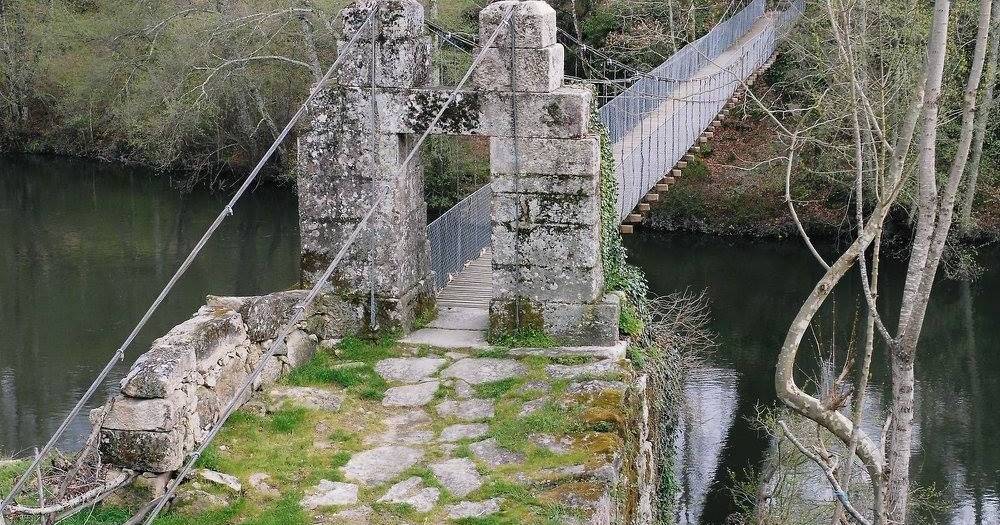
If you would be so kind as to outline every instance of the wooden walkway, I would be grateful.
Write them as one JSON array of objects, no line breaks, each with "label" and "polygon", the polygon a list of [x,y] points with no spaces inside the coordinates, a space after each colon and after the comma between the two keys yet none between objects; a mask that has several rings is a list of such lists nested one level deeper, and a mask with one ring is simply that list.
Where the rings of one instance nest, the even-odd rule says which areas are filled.
[{"label": "wooden walkway", "polygon": [[440,291],[437,297],[437,303],[440,310],[451,308],[479,308],[488,310],[492,292],[492,253],[488,247],[480,257],[472,261]]}]

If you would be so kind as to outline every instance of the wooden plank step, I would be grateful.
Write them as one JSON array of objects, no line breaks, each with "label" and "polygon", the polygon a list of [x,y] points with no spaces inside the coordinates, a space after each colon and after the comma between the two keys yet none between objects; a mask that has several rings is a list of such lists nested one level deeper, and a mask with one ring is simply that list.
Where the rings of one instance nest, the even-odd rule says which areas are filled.
[{"label": "wooden plank step", "polygon": [[672,184],[676,182],[676,178],[672,176],[669,176],[665,177],[658,182],[661,184]]},{"label": "wooden plank step", "polygon": [[625,235],[632,234],[634,231],[634,226],[630,224],[621,224],[619,228],[620,233]]},{"label": "wooden plank step", "polygon": [[636,213],[631,213],[626,217],[627,222],[632,223],[638,223],[642,222],[643,218],[642,214]]},{"label": "wooden plank step", "polygon": [[655,193],[656,192],[652,192],[647,194],[644,198],[647,202],[658,202],[659,200],[659,194]]},{"label": "wooden plank step", "polygon": [[651,205],[647,203],[640,203],[638,206],[639,211],[645,213],[645,212],[649,212],[651,208]]},{"label": "wooden plank step", "polygon": [[683,160],[682,161],[678,161],[677,166],[678,169],[682,169],[686,167],[687,167],[688,162]]},{"label": "wooden plank step", "polygon": [[654,187],[656,192],[664,192],[668,191],[670,185],[666,184],[656,184]]},{"label": "wooden plank step", "polygon": [[683,171],[679,169],[673,169],[671,172],[671,176],[674,177],[680,177],[683,175]]}]

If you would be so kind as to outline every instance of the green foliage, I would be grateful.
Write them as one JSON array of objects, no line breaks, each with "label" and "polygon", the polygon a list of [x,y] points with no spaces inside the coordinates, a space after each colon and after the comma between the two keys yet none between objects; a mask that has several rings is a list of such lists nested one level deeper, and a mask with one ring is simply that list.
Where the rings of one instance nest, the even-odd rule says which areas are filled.
[{"label": "green foliage", "polygon": [[627,253],[618,227],[619,223],[617,204],[619,191],[615,174],[614,158],[607,130],[596,116],[591,120],[593,129],[601,136],[601,163],[600,184],[601,214],[601,252],[606,290],[623,292],[622,319],[625,323],[620,328],[627,334],[631,330],[641,330],[646,313],[646,306],[648,299],[648,284],[642,270],[627,263]]},{"label": "green foliage", "polygon": [[448,209],[464,198],[490,181],[488,143],[479,138],[444,136],[436,136],[428,139],[425,143],[422,157],[427,166],[424,172],[427,174],[425,192],[427,204],[431,215],[435,216]]}]

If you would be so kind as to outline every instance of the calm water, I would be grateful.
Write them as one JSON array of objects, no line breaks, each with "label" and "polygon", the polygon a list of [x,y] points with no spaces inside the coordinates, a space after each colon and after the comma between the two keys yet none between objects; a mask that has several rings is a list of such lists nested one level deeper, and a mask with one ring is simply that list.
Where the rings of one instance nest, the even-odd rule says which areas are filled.
[{"label": "calm water", "polygon": [[[822,272],[799,242],[732,241],[715,237],[639,235],[627,238],[633,262],[644,268],[654,290],[662,294],[689,287],[696,290],[707,288],[712,304],[713,326],[722,344],[709,358],[706,366],[692,374],[685,387],[691,401],[691,416],[682,424],[678,477],[683,489],[681,524],[721,524],[734,509],[729,488],[732,475],[758,466],[768,450],[768,440],[749,423],[757,404],[774,405],[773,371],[777,353],[793,315]],[[981,263],[990,270],[973,285],[944,281],[936,287],[918,353],[915,457],[913,461],[917,482],[934,486],[943,493],[947,509],[933,517],[937,522],[955,524],[999,524],[998,485],[1000,478],[1000,419],[995,416],[1000,403],[1000,328],[1000,249],[981,252]],[[858,305],[858,276],[855,272],[837,291],[835,304],[822,315],[818,331],[822,342],[847,341]],[[866,427],[874,432],[889,405],[888,372],[883,353],[876,356],[873,386],[866,395],[873,417]],[[899,298],[904,263],[889,261],[883,279],[883,299]],[[806,374],[815,373],[814,347],[805,346],[800,363]]]},{"label": "calm water", "polygon": [[[181,194],[170,187],[166,179],[132,168],[67,159],[32,157],[0,157],[0,404],[0,455],[21,453],[45,441],[119,345],[230,195]],[[259,187],[247,197],[216,235],[128,352],[125,365],[148,348],[150,341],[190,315],[202,303],[206,294],[252,294],[288,288],[297,280],[298,235],[295,197],[288,188]],[[119,367],[91,405],[96,407],[114,390],[126,367]],[[73,447],[88,429],[85,417],[78,419],[63,446]]]}]

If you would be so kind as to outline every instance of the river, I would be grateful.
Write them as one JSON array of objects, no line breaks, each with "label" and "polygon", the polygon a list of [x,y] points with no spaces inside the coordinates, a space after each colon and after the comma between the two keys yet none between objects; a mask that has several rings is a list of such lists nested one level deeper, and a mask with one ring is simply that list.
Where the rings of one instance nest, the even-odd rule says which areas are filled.
[{"label": "river", "polygon": [[[660,294],[686,288],[707,291],[719,345],[687,379],[685,386],[690,408],[678,438],[679,455],[676,475],[682,490],[679,504],[681,524],[722,524],[735,507],[731,491],[733,480],[761,463],[769,449],[769,438],[751,422],[758,406],[775,406],[773,374],[777,353],[790,322],[822,271],[798,240],[778,241],[733,240],[716,237],[642,233],[627,237],[631,260],[645,270],[653,291]],[[1000,450],[996,446],[1000,425],[993,409],[1000,405],[1000,331],[997,326],[1000,308],[1000,250],[993,248],[980,252],[980,261],[988,271],[973,284],[942,281],[936,286],[918,350],[914,456],[912,463],[917,483],[937,488],[943,508],[927,518],[941,524],[1000,524],[998,497],[1000,478]],[[825,347],[836,339],[842,353],[859,307],[857,272],[839,286],[833,302],[819,317],[816,333]],[[865,428],[876,430],[891,399],[885,353],[878,353],[874,364],[873,383],[865,399],[871,413]],[[887,307],[900,296],[905,262],[890,255],[884,259],[882,298]],[[800,365],[806,376],[818,372],[815,347],[804,343]]]},{"label": "river", "polygon": [[[202,190],[185,195],[172,188],[167,178],[143,170],[118,165],[48,157],[0,157],[0,451],[0,456],[26,453],[49,437],[123,340],[227,200],[230,192],[212,195]],[[113,372],[89,407],[100,405],[115,389],[127,366],[157,338],[197,309],[207,294],[254,294],[292,287],[297,279],[298,232],[295,197],[289,189],[262,185],[245,197],[232,218],[228,219],[128,351],[125,362]],[[89,426],[85,414],[76,420],[61,447],[78,447]]]},{"label": "river", "polygon": [[[0,455],[25,453],[48,437],[132,327],[223,204],[228,192],[180,194],[166,180],[139,169],[70,159],[22,156],[0,159]],[[644,269],[655,292],[707,289],[720,346],[685,381],[690,407],[678,439],[677,477],[683,491],[678,505],[682,524],[721,524],[735,508],[730,486],[767,455],[769,439],[749,421],[758,407],[775,405],[772,376],[775,357],[791,317],[821,272],[798,241],[753,241],[691,235],[639,234],[627,237],[632,261]],[[996,321],[1000,316],[1000,272],[991,271],[973,285],[944,281],[935,290],[918,356],[917,425],[914,466],[918,483],[935,486],[944,496],[945,508],[933,516],[941,524],[998,523],[997,483],[1000,478],[999,420],[992,411],[1000,402],[1000,342]],[[208,294],[254,294],[289,288],[297,279],[298,239],[295,198],[291,189],[264,185],[248,195],[130,349],[125,362],[110,377],[90,406],[97,406],[113,392],[128,363],[148,348],[150,341],[190,315]],[[858,306],[856,277],[838,289],[836,304],[818,323],[821,341],[846,340]],[[887,371],[881,354],[867,398],[873,414],[868,426],[876,426],[888,401]],[[903,262],[886,257],[883,295],[887,303],[899,295]],[[76,420],[62,447],[75,447],[89,427],[84,416]],[[986,268],[1000,268],[1000,249],[980,254]],[[812,348],[803,353],[803,369],[816,369]]]}]

